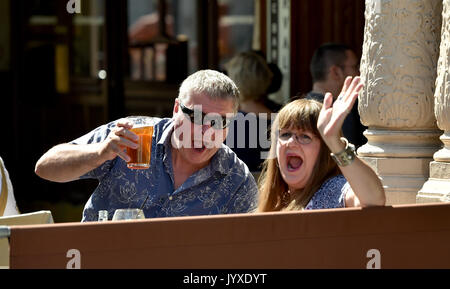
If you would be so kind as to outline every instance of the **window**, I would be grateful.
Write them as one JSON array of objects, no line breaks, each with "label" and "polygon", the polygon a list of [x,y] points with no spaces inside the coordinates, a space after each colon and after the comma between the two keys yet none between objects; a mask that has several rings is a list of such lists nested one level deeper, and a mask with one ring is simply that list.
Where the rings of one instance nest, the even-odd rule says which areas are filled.
[{"label": "window", "polygon": [[254,18],[254,1],[243,0],[218,0],[219,14],[219,37],[218,41],[219,55],[219,68],[223,70],[224,68],[224,64],[236,54],[245,51],[252,49]]},{"label": "window", "polygon": [[73,19],[73,74],[75,77],[96,78],[103,79],[106,77],[104,69],[105,62],[104,37],[104,5],[105,7],[104,0],[97,0],[93,1],[86,1],[82,2],[83,14],[74,14]]},{"label": "window", "polygon": [[[130,77],[132,80],[157,81],[165,81],[167,77],[166,64],[166,54],[167,46],[160,38],[175,39],[184,41],[187,40],[188,46],[188,72],[191,73],[197,70],[197,37],[196,33],[197,27],[196,6],[197,0],[180,0],[159,1],[137,0],[128,0],[128,22],[129,40],[131,47],[129,52],[130,58]],[[165,26],[161,23],[159,18],[161,13],[165,13]],[[153,45],[145,45],[145,43],[156,41],[160,43]],[[143,44],[144,48],[140,45],[135,45],[140,43]]]}]

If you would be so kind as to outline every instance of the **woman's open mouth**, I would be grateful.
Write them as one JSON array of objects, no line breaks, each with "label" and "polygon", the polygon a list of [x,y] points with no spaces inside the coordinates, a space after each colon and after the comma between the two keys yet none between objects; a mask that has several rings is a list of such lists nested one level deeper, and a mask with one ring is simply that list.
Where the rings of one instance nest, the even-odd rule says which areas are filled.
[{"label": "woman's open mouth", "polygon": [[287,158],[287,168],[289,172],[294,172],[298,170],[302,165],[303,161],[301,157],[293,155],[288,155]]}]

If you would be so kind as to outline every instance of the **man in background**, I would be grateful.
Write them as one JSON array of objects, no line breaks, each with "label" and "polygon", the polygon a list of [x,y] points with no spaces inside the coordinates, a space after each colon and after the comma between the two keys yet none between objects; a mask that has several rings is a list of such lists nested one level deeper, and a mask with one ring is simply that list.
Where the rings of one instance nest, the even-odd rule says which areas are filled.
[{"label": "man in background", "polygon": [[[306,98],[313,99],[323,102],[325,93],[330,92],[336,98],[340,93],[346,77],[350,76],[354,77],[359,75],[359,60],[353,50],[344,44],[332,43],[328,43],[320,46],[315,52],[311,60],[310,69],[313,81],[313,88],[306,96]],[[363,134],[366,127],[361,124],[358,109],[358,100],[357,100],[350,113],[345,120],[342,128],[344,136],[357,147],[359,147],[368,141]]]}]

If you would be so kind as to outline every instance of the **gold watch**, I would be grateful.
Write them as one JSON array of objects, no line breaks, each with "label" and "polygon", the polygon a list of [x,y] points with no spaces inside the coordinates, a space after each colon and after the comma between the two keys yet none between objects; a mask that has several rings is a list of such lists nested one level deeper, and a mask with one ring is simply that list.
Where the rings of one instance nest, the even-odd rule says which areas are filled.
[{"label": "gold watch", "polygon": [[344,150],[340,152],[335,154],[333,153],[330,154],[331,156],[338,165],[342,167],[349,165],[353,162],[356,157],[355,151],[355,147],[353,144],[349,143],[347,139],[343,137],[339,139],[344,142],[345,146]]}]

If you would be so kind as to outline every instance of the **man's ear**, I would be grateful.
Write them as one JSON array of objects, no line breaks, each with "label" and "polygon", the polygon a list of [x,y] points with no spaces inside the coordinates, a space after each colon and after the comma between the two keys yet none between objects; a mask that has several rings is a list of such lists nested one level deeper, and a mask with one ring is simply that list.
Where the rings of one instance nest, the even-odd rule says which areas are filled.
[{"label": "man's ear", "polygon": [[173,116],[175,116],[178,112],[180,107],[179,106],[179,100],[180,99],[176,98],[174,104],[173,112]]},{"label": "man's ear", "polygon": [[344,74],[341,67],[340,67],[336,65],[332,65],[330,68],[329,72],[329,76],[332,80],[336,81],[340,81],[344,76]]}]

